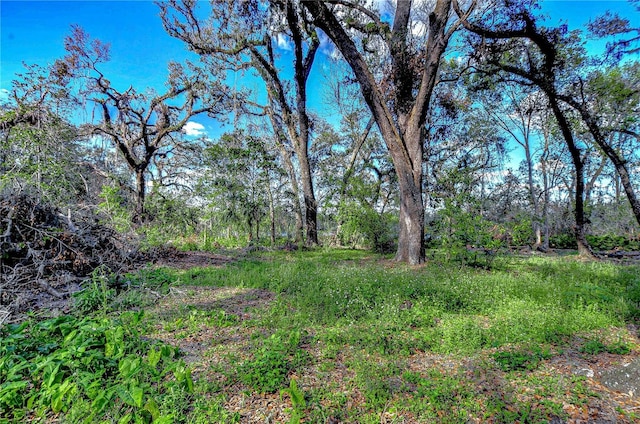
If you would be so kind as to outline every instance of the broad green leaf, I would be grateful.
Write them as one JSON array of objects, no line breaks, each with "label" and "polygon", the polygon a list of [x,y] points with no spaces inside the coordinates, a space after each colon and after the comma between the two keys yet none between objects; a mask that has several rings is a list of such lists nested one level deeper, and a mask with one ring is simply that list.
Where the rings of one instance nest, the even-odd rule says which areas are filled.
[{"label": "broad green leaf", "polygon": [[64,339],[64,344],[66,345],[73,341],[74,339],[78,334],[78,330],[76,329],[74,329],[67,334]]},{"label": "broad green leaf", "polygon": [[187,392],[189,393],[193,393],[194,391],[194,384],[191,373],[191,368],[187,367],[185,372],[185,376]]},{"label": "broad green leaf", "polygon": [[26,387],[28,383],[25,381],[17,381],[19,382],[15,382],[3,383],[0,387],[0,394],[4,393],[3,392],[12,390],[21,389]]},{"label": "broad green leaf", "polygon": [[61,378],[57,378],[62,376],[59,373],[60,363],[58,363],[53,369],[49,375],[49,376],[46,381],[46,387],[52,388],[54,384],[55,384],[60,382]]},{"label": "broad green leaf", "polygon": [[110,329],[105,330],[105,336],[107,341],[105,345],[105,356],[108,358],[113,358],[117,359],[123,356],[125,352],[124,339],[124,330],[122,326],[117,326],[116,328]]},{"label": "broad green leaf", "polygon": [[160,417],[160,411],[157,404],[153,398],[149,397],[144,407],[145,410],[149,412],[154,420],[155,420]]},{"label": "broad green leaf", "polygon": [[136,374],[140,369],[141,362],[141,358],[132,359],[128,357],[126,357],[120,360],[118,368],[120,373],[123,378],[129,378]]},{"label": "broad green leaf", "polygon": [[102,391],[96,398],[92,403],[92,412],[96,414],[100,414],[104,409],[111,401],[111,393],[106,391]]},{"label": "broad green leaf", "polygon": [[128,424],[131,420],[133,417],[131,413],[129,413],[124,416],[118,421],[118,424]]},{"label": "broad green leaf", "polygon": [[63,393],[57,393],[56,395],[52,397],[51,402],[51,409],[52,409],[54,413],[58,413],[62,410],[63,406],[63,402],[62,399],[64,395]]},{"label": "broad green leaf", "polygon": [[162,353],[161,350],[157,350],[154,348],[149,349],[148,358],[147,356],[149,364],[152,368],[156,368],[159,362],[162,357]]},{"label": "broad green leaf", "polygon": [[144,391],[143,388],[136,386],[131,386],[130,388],[130,392],[133,400],[135,404],[138,408],[142,408],[144,395]]}]

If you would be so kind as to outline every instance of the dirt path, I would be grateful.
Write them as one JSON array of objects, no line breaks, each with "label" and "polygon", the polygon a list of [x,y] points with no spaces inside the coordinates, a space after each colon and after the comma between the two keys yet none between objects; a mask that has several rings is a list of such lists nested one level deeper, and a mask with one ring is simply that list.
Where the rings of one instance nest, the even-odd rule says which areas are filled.
[{"label": "dirt path", "polygon": [[158,266],[163,266],[180,269],[184,270],[197,267],[222,266],[235,261],[233,257],[225,255],[215,254],[209,252],[191,251],[181,251],[174,249],[168,249],[168,250],[161,252],[158,256],[152,263]]}]

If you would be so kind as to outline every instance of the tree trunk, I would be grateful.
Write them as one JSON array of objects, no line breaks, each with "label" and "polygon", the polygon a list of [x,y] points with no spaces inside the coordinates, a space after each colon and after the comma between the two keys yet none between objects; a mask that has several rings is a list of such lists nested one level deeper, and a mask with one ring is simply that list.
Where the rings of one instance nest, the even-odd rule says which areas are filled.
[{"label": "tree trunk", "polygon": [[591,258],[595,258],[587,240],[585,227],[587,222],[584,211],[584,163],[581,156],[581,153],[574,140],[570,125],[558,104],[557,99],[554,94],[547,92],[551,107],[569,150],[576,173],[575,190],[575,205],[574,213],[575,221],[574,232],[578,249],[578,252],[581,257]]},{"label": "tree trunk", "polygon": [[[273,126],[276,138],[276,144],[281,157],[283,161],[291,183],[291,186],[294,197],[295,231],[295,239],[296,243],[302,243],[304,239],[304,227],[302,213],[302,208],[300,202],[300,195],[298,183],[294,166],[291,157],[294,154],[288,150],[285,144],[286,137],[281,130],[278,121],[272,108],[268,108],[268,115]],[[276,101],[270,98],[270,102]]]},{"label": "tree trunk", "polygon": [[295,241],[300,244],[304,239],[304,224],[301,204],[300,203],[300,192],[292,161],[286,152],[282,154],[287,157],[284,161],[290,178],[292,190],[294,197],[295,231]]},{"label": "tree trunk", "polygon": [[[396,164],[396,169],[398,173],[398,180],[400,188],[400,201],[399,232],[398,245],[395,260],[408,263],[413,265],[423,263],[425,259],[424,236],[424,209],[421,185],[414,180],[414,175],[410,169],[402,169]],[[418,178],[421,179],[422,175]]]},{"label": "tree trunk", "polygon": [[[436,83],[441,58],[445,51],[452,32],[445,29],[450,17],[451,0],[437,0],[429,17],[429,34],[421,56],[412,56],[413,46],[408,46],[408,39],[412,1],[397,1],[391,33],[386,39],[391,67],[386,83],[378,83],[369,64],[360,53],[352,37],[342,26],[336,15],[321,1],[302,2],[313,18],[314,23],[332,40],[350,66],[360,86],[363,97],[369,107],[392,157],[400,188],[400,230],[396,260],[416,264],[424,262],[425,254],[423,239],[424,229],[424,207],[422,193],[422,160],[423,146],[421,134],[428,113],[430,100]],[[417,73],[413,61],[420,59],[421,70]],[[392,90],[387,84],[391,81]]]},{"label": "tree trunk", "polygon": [[[309,160],[308,151],[310,136],[310,124],[307,112],[307,82],[315,56],[320,44],[316,36],[304,42],[304,36],[299,25],[299,11],[293,1],[287,1],[285,6],[287,18],[294,46],[294,75],[296,95],[295,122],[297,126],[297,138],[293,122],[288,119],[284,119],[289,129],[291,140],[296,143],[305,208],[306,245],[318,245],[317,220],[317,203],[314,192],[311,168]],[[305,43],[308,50],[305,55],[304,49]]]},{"label": "tree trunk", "polygon": [[542,210],[543,222],[543,237],[541,246],[537,248],[545,253],[549,248],[549,216],[550,190],[547,172],[546,167],[546,160],[542,162],[543,185],[544,193],[544,201]]},{"label": "tree trunk", "polygon": [[260,239],[260,218],[258,217],[256,217],[256,229],[255,238],[258,243],[259,243]]},{"label": "tree trunk", "polygon": [[299,163],[305,208],[306,245],[318,245],[317,220],[317,202],[315,198],[311,172],[307,154],[299,155]]},{"label": "tree trunk", "polygon": [[270,231],[270,237],[271,245],[274,246],[276,242],[276,234],[275,213],[275,209],[274,202],[273,193],[270,186],[270,182],[268,182],[266,188],[267,186],[267,191],[269,206]]},{"label": "tree trunk", "polygon": [[598,179],[601,175],[603,171],[606,164],[606,158],[601,156],[601,161],[598,167],[595,171],[591,173],[591,177],[587,182],[585,186],[585,203],[588,208],[591,204],[591,195],[594,188]]},{"label": "tree trunk", "polygon": [[143,223],[146,219],[145,203],[146,193],[146,186],[145,169],[136,169],[136,193],[135,191],[136,199],[135,211],[134,220],[138,223]]},{"label": "tree trunk", "polygon": [[541,237],[540,218],[539,203],[535,191],[535,184],[533,174],[534,167],[533,163],[533,159],[530,146],[528,133],[526,132],[523,145],[525,152],[525,158],[527,166],[527,176],[529,200],[533,209],[532,229],[536,240],[533,249],[538,249],[542,243]]}]

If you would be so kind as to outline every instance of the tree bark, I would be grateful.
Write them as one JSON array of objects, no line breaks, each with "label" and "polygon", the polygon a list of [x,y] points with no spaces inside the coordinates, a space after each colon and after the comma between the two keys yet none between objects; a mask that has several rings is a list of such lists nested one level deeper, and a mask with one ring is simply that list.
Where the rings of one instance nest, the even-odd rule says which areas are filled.
[{"label": "tree bark", "polygon": [[571,106],[580,114],[583,121],[586,125],[598,145],[610,160],[614,167],[619,177],[632,210],[638,224],[640,224],[640,201],[637,196],[633,186],[631,180],[626,164],[627,163],[606,140],[595,117],[590,112],[585,105],[568,96],[562,96],[561,100]]},{"label": "tree bark", "polygon": [[570,153],[576,174],[574,202],[575,200],[574,211],[575,223],[574,230],[579,256],[589,258],[595,258],[590,246],[586,238],[586,231],[585,227],[587,223],[584,211],[584,191],[585,187],[584,178],[584,164],[580,150],[575,143],[569,123],[559,106],[557,98],[551,93],[547,93],[549,98],[550,105],[564,138]]},{"label": "tree bark", "polygon": [[[320,42],[314,38],[309,41],[306,56],[304,50],[305,44],[299,21],[299,14],[293,1],[288,0],[284,6],[289,27],[294,45],[294,75],[296,94],[296,106],[295,110],[296,120],[284,119],[290,133],[291,140],[295,144],[298,157],[305,209],[306,245],[318,245],[317,220],[317,203],[314,192],[311,168],[308,155],[309,138],[309,117],[307,113],[307,94],[306,85]],[[283,111],[289,108],[283,107]]]},{"label": "tree bark", "polygon": [[305,208],[306,245],[318,245],[317,218],[317,202],[315,198],[311,171],[308,156],[305,151],[304,154],[299,154],[299,163],[301,180],[303,188],[303,193]]},{"label": "tree bark", "polygon": [[[302,3],[311,15],[316,26],[323,30],[340,51],[352,70],[358,82],[365,101],[370,109],[392,158],[400,186],[400,227],[396,260],[416,265],[425,261],[424,236],[424,209],[422,189],[422,177],[423,143],[421,131],[425,124],[430,100],[436,83],[441,58],[452,32],[446,30],[452,0],[437,0],[428,21],[428,38],[420,55],[413,55],[414,46],[408,46],[408,38],[412,1],[397,1],[391,33],[381,37],[388,45],[392,68],[388,80],[382,83],[378,82],[364,57],[359,52],[352,38],[342,26],[336,15],[321,1],[309,1]],[[381,34],[388,30],[380,20],[373,20],[373,24]],[[422,67],[420,71],[416,70],[414,61],[420,59]],[[392,90],[388,89],[391,82]]]},{"label": "tree bark", "polygon": [[275,209],[273,193],[270,186],[270,181],[268,181],[266,186],[267,190],[268,199],[269,205],[269,209],[270,231],[270,237],[271,245],[274,246],[276,242],[276,232],[275,213]]},{"label": "tree bark", "polygon": [[424,209],[421,185],[422,173],[418,176],[418,181],[415,180],[416,175],[411,169],[407,169],[401,165],[396,165],[396,169],[400,190],[400,210],[399,221],[400,231],[398,241],[398,245],[395,260],[412,264],[418,264],[424,262],[425,257],[424,236]]},{"label": "tree bark", "polygon": [[146,219],[145,203],[146,197],[146,183],[145,170],[138,167],[135,172],[136,176],[136,200],[134,220],[138,223],[143,223]]},{"label": "tree bark", "polygon": [[543,224],[543,237],[541,243],[543,243],[537,247],[545,253],[549,248],[549,213],[550,193],[549,180],[547,166],[548,144],[547,135],[545,131],[545,146],[543,156],[541,159],[541,170],[543,179],[544,201],[542,210]]},{"label": "tree bark", "polygon": [[291,157],[292,153],[286,148],[284,140],[285,136],[280,130],[274,114],[271,108],[269,108],[269,116],[276,133],[276,144],[281,157],[284,163],[291,185],[292,190],[294,197],[295,231],[295,241],[298,243],[302,243],[304,239],[304,227],[302,209],[300,202],[300,192],[294,166]]}]

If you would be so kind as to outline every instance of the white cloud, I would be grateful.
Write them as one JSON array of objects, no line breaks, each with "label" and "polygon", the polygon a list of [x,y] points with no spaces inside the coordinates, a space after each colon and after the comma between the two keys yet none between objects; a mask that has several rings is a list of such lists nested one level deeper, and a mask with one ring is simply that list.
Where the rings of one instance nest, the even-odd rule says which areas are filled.
[{"label": "white cloud", "polygon": [[290,42],[287,37],[283,34],[282,33],[278,33],[276,37],[276,40],[278,48],[288,51],[292,51],[293,48]]},{"label": "white cloud", "polygon": [[342,59],[342,56],[340,52],[335,46],[329,37],[322,31],[318,31],[318,34],[320,42],[320,51],[321,51],[332,60],[336,60],[337,61]]},{"label": "white cloud", "polygon": [[413,36],[418,37],[422,37],[426,35],[428,30],[428,29],[425,23],[420,21],[413,21],[411,24],[411,31]]},{"label": "white cloud", "polygon": [[8,100],[9,98],[9,90],[2,88],[4,89],[0,89],[0,101],[4,102]]},{"label": "white cloud", "polygon": [[202,124],[192,121],[188,121],[184,126],[182,130],[186,135],[195,137],[199,137],[205,134],[205,128]]}]

